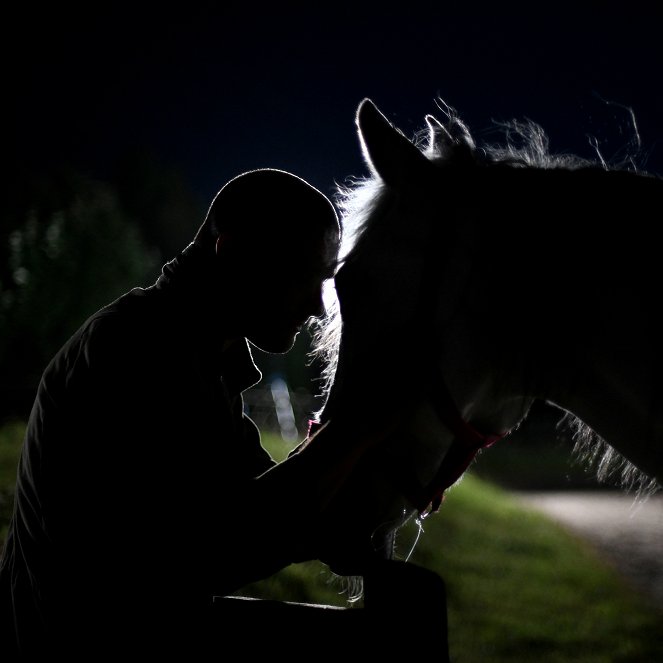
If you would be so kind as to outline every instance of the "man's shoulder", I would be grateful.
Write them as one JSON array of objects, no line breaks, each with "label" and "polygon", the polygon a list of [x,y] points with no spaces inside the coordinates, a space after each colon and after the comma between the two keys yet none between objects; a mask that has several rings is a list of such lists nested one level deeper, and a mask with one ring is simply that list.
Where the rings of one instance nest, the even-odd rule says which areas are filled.
[{"label": "man's shoulder", "polygon": [[81,354],[114,356],[133,347],[158,344],[158,340],[168,329],[164,322],[165,313],[161,313],[159,298],[148,288],[134,288],[90,315],[85,321],[72,335],[64,345],[58,354],[69,359]]},{"label": "man's shoulder", "polygon": [[92,330],[105,329],[125,330],[137,334],[155,327],[160,327],[165,331],[173,325],[165,325],[168,320],[176,319],[171,310],[171,305],[168,298],[163,296],[161,292],[152,287],[137,287],[123,294],[94,313],[86,320],[79,331],[83,334],[89,334]]}]

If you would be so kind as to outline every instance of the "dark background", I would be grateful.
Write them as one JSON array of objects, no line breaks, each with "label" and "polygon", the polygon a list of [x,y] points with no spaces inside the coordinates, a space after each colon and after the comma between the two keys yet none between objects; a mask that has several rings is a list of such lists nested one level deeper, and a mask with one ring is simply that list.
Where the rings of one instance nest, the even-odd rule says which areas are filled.
[{"label": "dark background", "polygon": [[284,168],[300,174],[327,193],[333,193],[335,182],[364,172],[353,125],[355,109],[363,97],[369,97],[409,136],[422,127],[425,113],[435,113],[437,96],[456,108],[480,139],[490,138],[492,121],[531,118],[548,132],[553,150],[593,155],[588,136],[594,136],[607,159],[624,150],[631,138],[631,108],[642,140],[641,165],[662,172],[663,102],[660,80],[663,51],[659,3],[533,3],[529,4],[426,2],[380,3],[189,3],[83,5],[74,9],[58,3],[45,7],[25,3],[4,15],[3,28],[2,78],[6,165],[33,169],[64,160],[106,176],[129,151],[149,152],[164,164],[180,169],[204,206],[225,181],[242,170],[265,166]]}]

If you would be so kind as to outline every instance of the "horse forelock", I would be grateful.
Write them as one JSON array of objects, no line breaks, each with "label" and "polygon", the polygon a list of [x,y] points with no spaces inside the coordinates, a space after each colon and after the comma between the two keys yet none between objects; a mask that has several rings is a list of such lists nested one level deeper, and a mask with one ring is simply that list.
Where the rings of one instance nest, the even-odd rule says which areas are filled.
[{"label": "horse forelock", "polygon": [[[338,267],[340,268],[352,253],[361,236],[370,226],[379,202],[388,192],[380,179],[375,177],[349,179],[347,184],[337,186],[336,205],[340,212],[341,226],[341,247],[339,253]],[[328,293],[324,315],[320,318],[313,320],[311,329],[312,339],[310,356],[320,362],[322,366],[321,374],[323,398],[328,394],[335,377],[338,362],[342,329],[342,322],[339,303],[334,291]]]}]

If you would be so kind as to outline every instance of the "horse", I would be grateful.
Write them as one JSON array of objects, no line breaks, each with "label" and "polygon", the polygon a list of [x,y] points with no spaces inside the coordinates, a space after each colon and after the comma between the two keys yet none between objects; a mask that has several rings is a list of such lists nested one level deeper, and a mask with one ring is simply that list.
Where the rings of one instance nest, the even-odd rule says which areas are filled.
[{"label": "horse", "polygon": [[544,130],[532,121],[507,123],[505,142],[479,145],[455,110],[441,101],[442,119],[427,114],[424,127],[410,140],[368,99],[362,100],[356,114],[357,131],[369,175],[338,186],[337,204],[342,214],[343,244],[327,316],[314,332],[312,354],[323,360],[323,402],[300,449],[319,436],[338,441],[351,439],[363,446],[341,489],[331,498],[323,517],[330,533],[325,561],[337,575],[360,576],[373,557],[394,558],[397,533],[407,521],[431,516],[481,452],[496,444],[506,444],[538,400],[553,406],[574,433],[577,451],[596,463],[602,481],[617,473],[624,487],[654,492],[663,480],[663,361],[658,326],[661,279],[655,214],[663,197],[663,179],[627,163],[613,165],[568,154],[552,154]]}]

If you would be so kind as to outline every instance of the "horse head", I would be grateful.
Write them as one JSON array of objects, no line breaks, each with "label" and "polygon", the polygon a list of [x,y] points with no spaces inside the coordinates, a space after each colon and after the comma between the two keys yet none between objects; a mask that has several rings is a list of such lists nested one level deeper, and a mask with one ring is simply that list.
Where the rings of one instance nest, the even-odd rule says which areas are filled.
[{"label": "horse head", "polygon": [[[316,342],[332,356],[327,397],[313,429],[339,440],[351,439],[360,446],[371,439],[371,448],[350,471],[344,487],[329,504],[324,517],[330,536],[327,563],[344,575],[354,574],[374,556],[393,556],[396,533],[411,517],[421,517],[438,507],[445,490],[459,479],[478,451],[513,429],[525,417],[532,397],[510,392],[507,383],[492,368],[492,357],[471,347],[482,330],[468,328],[466,317],[459,313],[463,308],[461,286],[470,280],[468,253],[472,229],[465,224],[459,184],[469,191],[467,181],[479,176],[471,158],[475,146],[461,122],[452,121],[446,126],[427,116],[428,144],[424,150],[391,125],[370,100],[362,101],[356,119],[363,155],[372,175],[344,201],[344,233],[351,235],[352,248],[343,254],[335,280],[338,310],[317,335]],[[454,168],[436,165],[432,156],[453,153]],[[494,396],[499,379],[499,398]]]}]

